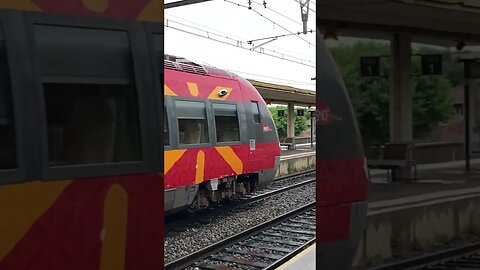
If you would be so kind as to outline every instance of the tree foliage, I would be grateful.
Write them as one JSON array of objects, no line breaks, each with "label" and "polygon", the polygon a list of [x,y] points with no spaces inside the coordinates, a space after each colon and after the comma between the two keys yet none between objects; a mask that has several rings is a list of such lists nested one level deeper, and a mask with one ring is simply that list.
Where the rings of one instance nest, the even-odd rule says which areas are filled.
[{"label": "tree foliage", "polygon": [[[287,137],[287,129],[288,111],[286,106],[270,106],[269,109],[275,123],[280,140]],[[305,116],[295,116],[294,128],[295,132],[295,136],[297,136],[304,132],[308,128],[307,123],[307,117],[308,111],[305,110]],[[278,110],[284,110],[285,112],[284,116],[278,116]]]},{"label": "tree foliage", "polygon": [[[370,42],[372,43],[358,43],[352,46],[342,46],[332,49],[332,52],[349,92],[352,103],[357,116],[363,139],[366,144],[389,142],[389,101],[390,83],[388,78],[389,74],[389,58],[381,58],[381,73],[386,76],[377,78],[364,78],[360,76],[360,56],[367,56],[390,55],[389,45]],[[414,76],[412,81],[413,93],[412,115],[413,119],[413,138],[422,138],[429,135],[434,129],[451,118],[453,114],[453,102],[450,94],[452,87],[461,81],[461,67],[448,54],[444,58],[444,76]],[[414,74],[420,73],[420,57],[414,57],[412,61],[412,70]],[[441,53],[428,48],[423,48],[414,53]]]}]

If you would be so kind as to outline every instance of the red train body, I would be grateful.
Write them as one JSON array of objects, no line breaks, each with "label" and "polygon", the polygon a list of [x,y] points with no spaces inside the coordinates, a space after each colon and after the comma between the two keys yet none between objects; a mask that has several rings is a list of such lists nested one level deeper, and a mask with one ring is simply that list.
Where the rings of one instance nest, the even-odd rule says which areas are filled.
[{"label": "red train body", "polygon": [[273,179],[279,165],[280,151],[278,137],[274,123],[264,101],[255,88],[247,81],[233,74],[214,68],[197,65],[180,63],[166,60],[165,65],[165,138],[165,211],[170,211],[188,207],[206,207],[213,202],[244,195],[256,189],[267,186]]}]

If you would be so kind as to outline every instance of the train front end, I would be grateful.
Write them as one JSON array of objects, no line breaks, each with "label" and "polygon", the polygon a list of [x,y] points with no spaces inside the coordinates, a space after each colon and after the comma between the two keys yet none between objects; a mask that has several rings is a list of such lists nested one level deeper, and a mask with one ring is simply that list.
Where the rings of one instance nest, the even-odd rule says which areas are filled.
[{"label": "train front end", "polygon": [[360,132],[357,123],[347,90],[335,63],[318,30],[317,31],[317,83],[318,87],[317,96],[317,161],[316,165],[317,185],[317,269],[341,270],[350,269],[366,223],[368,191],[368,177]]},{"label": "train front end", "polygon": [[180,57],[168,56],[176,61],[164,59],[165,81],[164,125],[165,133],[165,213],[169,214],[187,209],[193,211],[202,210],[225,201],[237,199],[269,185],[273,180],[279,167],[280,155],[279,141],[275,125],[264,100],[255,88],[245,79],[220,69],[199,65]]}]

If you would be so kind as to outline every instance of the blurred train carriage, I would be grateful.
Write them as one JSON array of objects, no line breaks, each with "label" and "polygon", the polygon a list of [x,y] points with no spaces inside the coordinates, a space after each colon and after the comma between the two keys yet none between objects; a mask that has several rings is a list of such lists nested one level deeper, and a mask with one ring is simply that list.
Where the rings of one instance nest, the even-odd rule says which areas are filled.
[{"label": "blurred train carriage", "polygon": [[365,227],[367,214],[368,186],[368,176],[365,157],[360,133],[348,92],[341,76],[319,30],[317,28],[317,72],[316,81],[318,89],[316,94],[317,126],[317,161],[316,166],[317,184],[316,188],[317,204],[317,231],[316,240],[317,246],[316,267],[320,269],[343,270],[351,268],[352,263]]},{"label": "blurred train carriage", "polygon": [[41,0],[9,0],[0,2],[0,270],[103,269],[161,269],[163,265],[162,251],[163,193],[161,168],[163,164],[162,133],[160,128],[163,98],[161,85],[163,50],[163,2],[155,0],[65,1]]}]

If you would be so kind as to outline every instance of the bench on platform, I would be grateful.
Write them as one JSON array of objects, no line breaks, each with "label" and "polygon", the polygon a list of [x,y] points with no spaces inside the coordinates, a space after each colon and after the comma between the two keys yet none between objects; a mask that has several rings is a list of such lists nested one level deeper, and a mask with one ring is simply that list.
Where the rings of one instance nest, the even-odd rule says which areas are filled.
[{"label": "bench on platform", "polygon": [[296,148],[296,142],[295,137],[287,137],[283,140],[285,141],[279,144],[282,146],[287,146],[289,150],[290,149],[291,149],[295,150]]},{"label": "bench on platform", "polygon": [[368,168],[369,178],[371,178],[370,169],[383,169],[387,170],[388,181],[396,180],[396,176],[393,172],[396,170],[403,168],[414,168],[414,175],[413,179],[417,179],[417,165],[413,157],[414,143],[405,143],[403,144],[391,144],[381,145],[367,146],[365,149],[365,153],[367,160],[367,164]]}]

